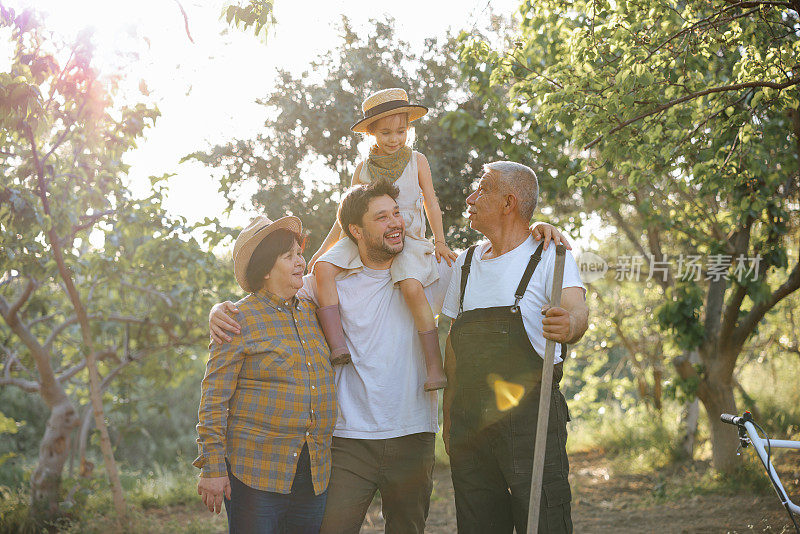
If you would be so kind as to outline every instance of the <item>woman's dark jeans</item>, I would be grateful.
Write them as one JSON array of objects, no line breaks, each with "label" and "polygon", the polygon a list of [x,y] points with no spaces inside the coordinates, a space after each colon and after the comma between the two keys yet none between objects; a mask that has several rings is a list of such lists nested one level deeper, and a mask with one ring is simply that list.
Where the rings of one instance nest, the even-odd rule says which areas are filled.
[{"label": "woman's dark jeans", "polygon": [[232,475],[228,465],[228,474],[231,485],[231,500],[225,499],[230,534],[318,534],[321,525],[327,496],[327,490],[319,495],[315,495],[310,470],[310,461],[308,449],[304,444],[298,463],[290,494],[286,494],[257,490],[246,485]]}]

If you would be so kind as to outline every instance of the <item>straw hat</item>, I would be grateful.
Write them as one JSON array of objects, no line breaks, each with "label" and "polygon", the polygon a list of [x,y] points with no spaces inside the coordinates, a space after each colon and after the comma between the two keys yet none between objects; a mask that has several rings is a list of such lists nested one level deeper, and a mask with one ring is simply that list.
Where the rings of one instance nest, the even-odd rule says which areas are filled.
[{"label": "straw hat", "polygon": [[409,103],[406,91],[400,88],[391,88],[376,92],[367,97],[362,104],[362,110],[364,114],[364,118],[355,123],[351,128],[352,131],[364,133],[368,132],[367,127],[372,123],[382,118],[393,114],[402,113],[408,113],[409,122],[419,119],[426,114],[428,110],[425,106],[412,104]]},{"label": "straw hat", "polygon": [[285,216],[273,222],[267,216],[258,216],[245,228],[241,231],[234,244],[233,257],[235,278],[241,288],[248,292],[255,292],[259,288],[250,288],[247,282],[246,275],[248,264],[256,248],[266,236],[275,230],[283,228],[300,235],[302,231],[302,222],[295,216]]}]

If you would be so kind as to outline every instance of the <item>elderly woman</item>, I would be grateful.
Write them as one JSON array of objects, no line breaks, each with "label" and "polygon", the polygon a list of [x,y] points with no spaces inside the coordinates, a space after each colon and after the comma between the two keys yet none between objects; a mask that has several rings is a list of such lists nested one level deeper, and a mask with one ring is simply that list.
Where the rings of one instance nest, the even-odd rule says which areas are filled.
[{"label": "elderly woman", "polygon": [[231,533],[251,532],[266,533],[318,533],[321,524],[326,498],[331,464],[330,447],[336,416],[336,401],[328,348],[316,318],[314,304],[295,297],[303,282],[305,261],[301,255],[301,221],[295,217],[284,217],[274,222],[263,216],[255,219],[238,237],[234,246],[234,271],[237,282],[249,294],[237,303],[236,321],[241,325],[241,333],[232,337],[230,342],[213,344],[202,385],[198,429],[199,456],[193,464],[201,469],[198,491],[209,510],[219,514],[224,500]]}]

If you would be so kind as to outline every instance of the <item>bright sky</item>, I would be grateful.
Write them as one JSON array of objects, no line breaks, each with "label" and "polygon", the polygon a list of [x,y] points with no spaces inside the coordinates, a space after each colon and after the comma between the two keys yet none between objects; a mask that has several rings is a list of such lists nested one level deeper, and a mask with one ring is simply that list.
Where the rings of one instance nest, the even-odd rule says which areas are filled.
[{"label": "bright sky", "polygon": [[[486,25],[490,12],[508,15],[516,10],[520,0],[407,0],[401,3],[385,3],[362,0],[339,0],[317,1],[276,0],[275,14],[278,22],[266,43],[246,32],[230,29],[220,18],[224,1],[183,0],[194,44],[190,42],[184,30],[184,22],[177,3],[163,0],[4,0],[6,6],[16,9],[32,6],[46,14],[45,25],[71,41],[84,27],[93,26],[99,66],[104,70],[114,71],[116,66],[124,63],[127,95],[156,103],[162,113],[154,128],[147,130],[145,139],[127,157],[133,191],[144,191],[148,176],[172,173],[166,205],[171,212],[197,222],[208,216],[220,216],[225,204],[207,167],[193,163],[178,164],[183,155],[237,138],[246,138],[257,132],[265,120],[264,111],[254,100],[267,94],[271,89],[277,67],[300,73],[318,54],[336,45],[336,23],[346,14],[357,28],[364,28],[370,18],[395,17],[398,37],[420,49],[426,37],[443,35],[447,31]],[[252,214],[240,210],[226,222],[243,226]],[[149,97],[138,94],[139,80],[146,80]]]},{"label": "bright sky", "polygon": [[[188,39],[178,3],[166,0],[2,0],[5,6],[18,10],[31,6],[45,14],[45,26],[70,41],[87,26],[93,28],[97,65],[106,73],[116,73],[124,64],[122,94],[133,102],[149,101],[157,105],[161,114],[154,127],[147,130],[138,147],[125,156],[132,191],[143,196],[149,189],[148,177],[171,173],[165,205],[172,214],[186,217],[190,223],[217,216],[231,226],[245,226],[256,213],[246,210],[250,194],[243,192],[242,207],[226,218],[221,214],[226,204],[218,190],[213,170],[195,162],[178,163],[184,155],[232,140],[253,136],[263,125],[266,113],[255,101],[272,90],[277,68],[299,73],[306,69],[311,61],[337,43],[336,25],[345,14],[357,29],[366,29],[370,19],[394,17],[397,36],[419,50],[426,38],[487,25],[491,13],[508,16],[516,12],[521,0],[406,0],[401,3],[385,3],[363,0],[336,0],[318,1],[276,0],[275,14],[277,21],[266,42],[248,32],[228,28],[221,16],[225,0],[183,0],[194,44]],[[597,221],[592,222],[573,243],[579,251],[601,236]],[[146,80],[147,97],[140,93],[140,80]]]}]

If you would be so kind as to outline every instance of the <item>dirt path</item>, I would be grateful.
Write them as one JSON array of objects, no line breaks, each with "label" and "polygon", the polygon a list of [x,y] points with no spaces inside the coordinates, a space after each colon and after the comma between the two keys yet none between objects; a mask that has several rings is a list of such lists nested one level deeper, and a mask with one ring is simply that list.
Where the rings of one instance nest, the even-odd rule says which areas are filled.
[{"label": "dirt path", "polygon": [[[700,533],[704,534],[761,532],[792,534],[794,530],[786,514],[774,494],[759,495],[696,495],[676,500],[667,501],[656,499],[653,494],[655,488],[663,488],[663,475],[622,475],[614,474],[607,460],[597,453],[581,453],[570,455],[574,530],[575,534],[596,533],[633,534],[650,533],[669,534]],[[455,534],[456,526],[453,491],[448,467],[437,467],[434,476],[434,487],[426,530],[427,534]],[[210,521],[199,503],[193,507],[178,507],[164,512],[165,518],[184,528],[191,524],[197,525],[187,530],[193,532],[212,532],[222,534],[226,532],[224,513]],[[787,465],[779,466],[782,478],[795,501],[800,500],[800,454]],[[380,510],[380,501],[378,497],[369,510],[361,533],[375,534],[384,532],[384,525]]]},{"label": "dirt path", "polygon": [[596,532],[633,533],[651,532],[666,533],[692,533],[793,532],[788,516],[775,495],[754,496],[750,495],[697,495],[669,502],[659,502],[652,495],[659,482],[655,475],[641,476],[612,476],[606,462],[596,454],[572,455],[573,517],[576,533],[592,533]]},{"label": "dirt path", "polygon": [[[669,534],[696,533],[736,533],[753,532],[792,533],[793,529],[786,514],[775,495],[754,496],[740,495],[698,495],[674,502],[659,502],[651,496],[658,482],[655,476],[612,476],[606,461],[595,453],[583,453],[571,455],[571,480],[573,492],[573,520],[575,534],[592,533],[634,534],[649,533]],[[426,532],[430,534],[453,534],[456,530],[453,490],[447,467],[435,470],[434,487]],[[383,522],[380,512],[380,505],[377,499],[370,508],[362,533],[370,534],[383,532]]]}]

